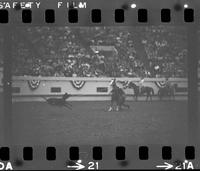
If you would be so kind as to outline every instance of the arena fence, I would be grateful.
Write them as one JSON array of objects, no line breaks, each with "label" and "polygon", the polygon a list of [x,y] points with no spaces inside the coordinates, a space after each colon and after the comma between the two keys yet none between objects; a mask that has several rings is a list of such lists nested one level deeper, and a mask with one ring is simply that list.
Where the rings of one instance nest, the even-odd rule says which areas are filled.
[{"label": "arena fence", "polygon": [[[14,76],[13,79],[13,101],[41,101],[43,100],[42,96],[49,97],[56,96],[60,96],[66,92],[67,92],[73,95],[69,100],[109,100],[110,98],[109,91],[110,93],[111,88],[109,84],[113,78],[100,78],[66,77],[42,77],[18,76]],[[169,80],[172,84],[176,84],[175,94],[177,99],[187,99],[188,87],[187,83],[187,79],[181,78],[170,78]],[[163,85],[164,78],[145,78],[144,85],[152,87],[154,89],[155,95],[153,99],[159,99],[156,97],[159,87]],[[118,86],[126,85],[130,81],[137,83],[141,78],[116,78]],[[0,68],[0,92],[3,92],[3,84],[2,80],[3,76],[3,68]],[[127,95],[127,100],[132,100],[133,90],[127,88],[125,91]],[[199,71],[199,78],[198,89],[200,93],[200,68]],[[145,99],[144,97],[140,97],[141,101]]]},{"label": "arena fence", "polygon": [[[99,101],[104,100],[110,100],[110,94],[111,88],[110,83],[113,78],[100,78],[66,77],[34,77],[26,76],[20,77],[13,77],[13,101],[43,101],[43,96],[47,97],[60,96],[66,92],[71,94],[69,101],[95,100]],[[176,99],[184,100],[187,99],[188,88],[187,79],[181,78],[170,78],[169,81],[173,84],[175,84],[175,93]],[[155,94],[153,98],[154,100],[158,99],[157,95],[159,87],[164,86],[164,78],[145,78],[144,86],[148,86],[153,88]],[[123,87],[127,85],[129,81],[133,81],[137,84],[141,78],[116,78],[117,83],[119,87]],[[127,100],[133,100],[133,89],[125,89],[127,96]],[[144,95],[138,99],[145,100]]]}]

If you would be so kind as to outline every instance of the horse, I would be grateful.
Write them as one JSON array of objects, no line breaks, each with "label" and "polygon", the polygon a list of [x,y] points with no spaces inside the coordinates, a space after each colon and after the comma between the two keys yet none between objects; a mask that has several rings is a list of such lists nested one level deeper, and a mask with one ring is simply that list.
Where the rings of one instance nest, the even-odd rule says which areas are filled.
[{"label": "horse", "polygon": [[170,85],[168,86],[160,87],[158,91],[158,96],[160,100],[164,99],[162,98],[166,96],[170,98],[168,99],[171,99],[171,96],[174,101],[175,99],[175,85]]},{"label": "horse", "polygon": [[121,110],[122,108],[122,106],[129,108],[129,105],[125,104],[125,97],[126,99],[124,91],[115,84],[111,85],[113,86],[113,88],[111,92],[112,93],[111,98],[111,104],[109,110],[110,111],[112,111],[114,102],[116,103],[117,107],[117,111]]},{"label": "horse", "polygon": [[127,86],[123,87],[125,88],[129,88],[133,89],[134,93],[133,97],[135,97],[135,101],[138,101],[138,96],[141,95],[146,94],[146,101],[148,101],[149,97],[151,102],[152,100],[152,96],[154,95],[154,91],[152,87],[144,86],[141,87],[141,91],[140,92],[140,87],[138,86],[133,82],[129,82]]},{"label": "horse", "polygon": [[124,92],[120,87],[119,89],[118,92],[119,90],[118,98],[117,102],[116,102],[119,109],[117,110],[121,110],[122,109],[122,105],[123,106],[129,109],[131,107],[129,105],[125,104],[126,96]]}]

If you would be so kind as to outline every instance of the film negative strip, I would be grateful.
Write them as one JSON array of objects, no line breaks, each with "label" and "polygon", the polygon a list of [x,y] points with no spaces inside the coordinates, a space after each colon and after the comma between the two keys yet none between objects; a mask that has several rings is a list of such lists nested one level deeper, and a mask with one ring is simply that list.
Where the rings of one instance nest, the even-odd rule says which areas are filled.
[{"label": "film negative strip", "polygon": [[199,25],[200,19],[200,2],[196,0],[87,0],[0,0],[0,170],[23,170],[27,169],[46,170],[102,170],[125,169],[160,169],[164,170],[173,169],[199,169],[200,153],[199,101],[200,95],[200,62],[199,53],[200,30]]}]

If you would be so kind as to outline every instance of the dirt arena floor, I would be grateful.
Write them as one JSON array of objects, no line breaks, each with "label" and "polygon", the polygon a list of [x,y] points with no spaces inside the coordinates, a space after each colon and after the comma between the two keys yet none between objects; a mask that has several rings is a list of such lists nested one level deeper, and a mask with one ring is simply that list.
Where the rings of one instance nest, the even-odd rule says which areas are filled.
[{"label": "dirt arena floor", "polygon": [[132,109],[125,109],[119,112],[114,111],[109,113],[107,110],[110,103],[106,101],[102,102],[87,101],[89,102],[70,102],[73,106],[73,110],[70,110],[64,107],[59,107],[51,106],[44,102],[19,102],[13,103],[12,113],[13,129],[13,139],[16,145],[34,145],[38,144],[61,145],[65,144],[72,145],[94,145],[103,144],[107,145],[112,144],[120,145],[121,144],[125,145],[134,144],[184,144],[187,139],[187,131],[188,127],[187,122],[187,101],[171,101],[135,102],[128,102]]},{"label": "dirt arena floor", "polygon": [[[33,169],[36,167],[42,169],[66,169],[66,157],[68,153],[66,150],[66,146],[95,145],[100,145],[106,148],[107,155],[104,158],[103,162],[99,163],[101,169],[108,169],[119,168],[123,169],[122,164],[109,158],[114,154],[113,150],[107,148],[115,145],[123,145],[129,147],[129,145],[136,145],[128,155],[127,153],[127,161],[132,160],[126,167],[127,169],[136,168],[140,169],[149,168],[155,169],[155,166],[162,163],[163,161],[158,162],[157,158],[160,153],[159,145],[184,145],[187,141],[188,118],[187,109],[187,101],[161,101],[146,102],[142,101],[138,102],[129,101],[128,104],[131,105],[131,109],[125,109],[120,112],[107,112],[109,102],[105,101],[103,102],[91,101],[89,102],[71,102],[73,109],[72,111],[65,108],[51,106],[44,102],[18,102],[14,103],[12,108],[13,134],[13,143],[17,145],[28,146],[55,146],[61,145],[58,151],[61,156],[57,162],[48,162],[44,163],[45,160],[39,160],[42,156],[35,160],[34,165],[25,163],[22,169]],[[157,149],[157,153],[151,154],[149,162],[142,163],[142,160],[138,160],[134,158],[137,152],[136,147],[138,145],[144,145],[150,146],[153,144],[152,148]],[[86,157],[90,154],[86,148],[81,148],[81,155],[84,160],[84,165],[90,160]],[[176,153],[173,160],[182,158],[182,147]],[[0,121],[3,121],[2,107],[0,109]],[[16,153],[13,159],[20,158],[20,153]],[[2,106],[2,100],[0,100],[0,106]],[[38,151],[43,148],[38,147]],[[45,157],[45,154],[37,152],[39,154],[43,154]],[[4,132],[0,129],[0,133]],[[3,126],[0,123],[0,128]],[[197,163],[194,167],[197,168]]]}]

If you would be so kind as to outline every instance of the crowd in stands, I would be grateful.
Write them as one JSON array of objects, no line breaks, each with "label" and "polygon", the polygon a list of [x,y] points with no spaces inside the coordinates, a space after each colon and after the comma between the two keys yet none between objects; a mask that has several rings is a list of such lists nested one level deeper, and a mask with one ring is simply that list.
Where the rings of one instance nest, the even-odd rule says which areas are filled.
[{"label": "crowd in stands", "polygon": [[[37,27],[17,28],[13,34],[13,44],[12,59],[13,63],[12,70],[14,76],[50,76],[73,77],[144,77],[187,77],[187,40],[185,30],[177,27],[151,26],[153,27]],[[93,46],[96,46],[112,47],[110,51],[102,50],[94,51]]]}]

